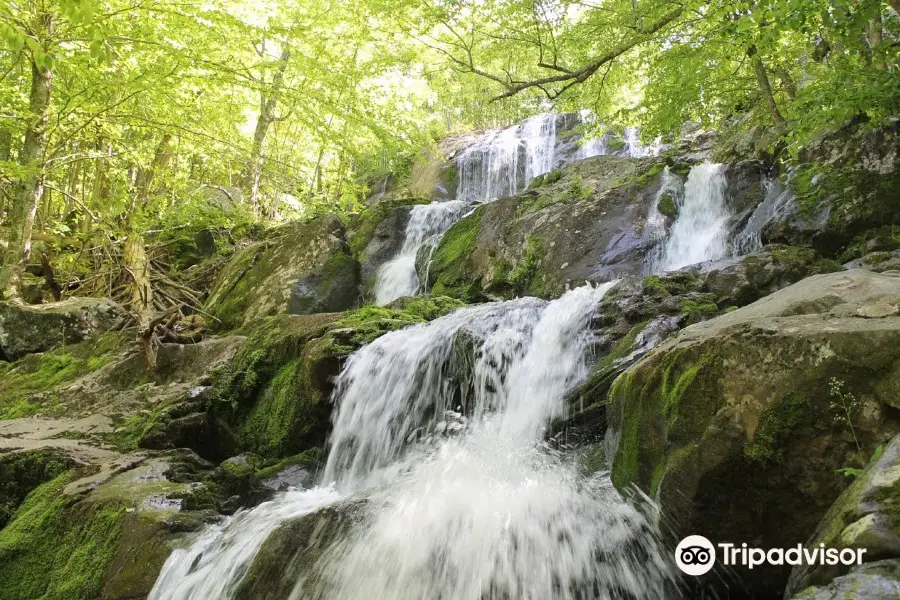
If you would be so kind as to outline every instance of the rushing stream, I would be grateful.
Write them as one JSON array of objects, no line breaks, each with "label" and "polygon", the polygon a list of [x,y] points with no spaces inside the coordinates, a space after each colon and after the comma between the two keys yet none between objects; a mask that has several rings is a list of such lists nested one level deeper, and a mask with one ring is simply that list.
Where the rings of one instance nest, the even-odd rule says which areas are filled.
[{"label": "rushing stream", "polygon": [[[294,584],[290,599],[391,600],[635,599],[677,597],[674,575],[655,534],[655,524],[617,493],[605,472],[585,477],[572,457],[545,441],[551,422],[566,416],[565,394],[586,378],[592,342],[591,319],[612,282],[575,288],[554,301],[525,298],[462,308],[431,322],[385,334],[350,356],[336,382],[327,462],[318,488],[288,491],[203,531],[190,547],[172,552],[149,598],[156,600],[232,599],[267,537],[285,522],[333,505],[339,511],[350,502],[363,514],[333,536],[302,570],[290,571],[291,557],[285,555],[283,568]],[[512,128],[491,134],[461,155],[458,200],[412,207],[401,251],[379,269],[375,294],[380,305],[420,291],[416,260],[423,248],[433,251],[443,233],[475,204],[517,192],[532,178],[553,169],[556,115],[540,115]],[[729,247],[729,221],[724,164],[694,165],[685,182],[666,168],[645,223],[655,247],[646,264],[651,272],[668,271],[758,246],[762,228],[784,202],[782,189],[773,187]],[[671,223],[658,210],[663,197],[675,205],[678,215]],[[584,146],[578,154],[608,151],[602,138]],[[635,134],[627,135],[625,153],[642,155]]]},{"label": "rushing stream", "polygon": [[[321,488],[288,492],[205,532],[190,548],[172,553],[150,598],[158,599],[230,598],[266,536],[282,522],[345,498],[367,498],[365,519],[328,549],[308,578],[299,578],[292,597],[391,600],[434,598],[466,600],[520,598],[662,598],[674,579],[653,534],[653,525],[618,495],[604,474],[585,479],[571,460],[548,447],[543,439],[551,420],[565,415],[564,393],[587,376],[586,356],[592,341],[589,324],[598,302],[612,283],[578,288],[551,302],[529,298],[464,308],[431,322],[386,334],[353,354],[339,377],[329,456]],[[468,344],[468,360],[455,347]]]}]

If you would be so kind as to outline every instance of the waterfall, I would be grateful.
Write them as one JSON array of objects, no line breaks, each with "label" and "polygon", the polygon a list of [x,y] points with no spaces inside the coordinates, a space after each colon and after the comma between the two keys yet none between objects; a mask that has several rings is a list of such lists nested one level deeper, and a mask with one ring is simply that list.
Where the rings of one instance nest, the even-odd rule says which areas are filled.
[{"label": "waterfall", "polygon": [[[579,160],[608,154],[606,143],[606,134],[603,134],[598,137],[587,137],[585,133],[585,137],[583,140],[577,156]],[[579,113],[580,122],[583,128],[591,127],[596,121],[596,116],[591,110],[581,110]]]},{"label": "waterfall", "polygon": [[469,203],[484,202],[516,194],[524,189],[530,180],[551,170],[555,165],[556,127],[557,114],[545,113],[527,119],[520,124],[488,135],[483,139],[464,150],[458,158],[458,182],[456,199]]},{"label": "waterfall", "polygon": [[[645,230],[652,241],[662,241],[666,235],[666,218],[659,210],[659,202],[668,195],[678,205],[683,203],[684,187],[679,177],[671,173],[667,165],[662,173],[660,186],[649,209],[645,225]],[[662,258],[658,256],[650,261],[658,262]],[[657,245],[657,250],[663,246]]]},{"label": "waterfall", "polygon": [[284,521],[313,512],[337,501],[341,497],[331,488],[318,488],[304,492],[288,491],[250,511],[241,511],[222,523],[206,528],[188,549],[174,549],[149,595],[149,600],[199,600],[231,598],[261,546],[272,532]]},{"label": "waterfall", "polygon": [[672,271],[693,264],[725,257],[728,251],[728,221],[731,216],[725,202],[726,177],[724,165],[707,163],[692,167],[685,184],[683,194],[675,199],[679,210],[677,217],[671,227],[664,246],[651,268],[653,272]]},{"label": "waterfall", "polygon": [[[674,578],[649,522],[619,496],[604,473],[585,479],[575,464],[543,441],[551,421],[565,415],[565,393],[587,376],[587,354],[593,340],[588,326],[600,300],[613,283],[577,288],[551,302],[530,298],[463,308],[439,319],[383,335],[351,356],[337,381],[329,456],[322,481],[329,487],[285,494],[204,533],[191,548],[169,559],[150,598],[226,598],[261,542],[279,520],[307,512],[336,497],[366,497],[364,518],[330,545],[319,560],[297,584],[290,598],[393,600],[436,598],[449,600],[619,598],[669,598]],[[240,547],[240,567],[233,563]]]},{"label": "waterfall", "polygon": [[732,243],[732,253],[736,256],[747,254],[760,249],[762,245],[762,230],[770,223],[782,216],[783,211],[790,203],[793,198],[793,194],[789,188],[780,184],[777,180],[767,179],[765,183],[766,189],[766,194],[762,202],[757,205],[744,227],[735,237]]},{"label": "waterfall", "polygon": [[380,267],[376,275],[375,300],[378,305],[385,305],[400,297],[415,295],[419,287],[419,280],[416,270],[416,260],[419,250],[423,247],[428,247],[432,252],[436,247],[443,233],[462,216],[466,208],[466,203],[459,201],[437,202],[426,205],[417,205],[412,208],[405,232],[404,243],[397,255]]}]

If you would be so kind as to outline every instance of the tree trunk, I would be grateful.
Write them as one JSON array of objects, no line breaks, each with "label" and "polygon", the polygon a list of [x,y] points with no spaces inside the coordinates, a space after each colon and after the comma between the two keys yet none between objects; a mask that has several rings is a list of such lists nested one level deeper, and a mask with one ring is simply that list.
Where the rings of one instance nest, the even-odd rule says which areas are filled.
[{"label": "tree trunk", "polygon": [[784,67],[777,67],[775,70],[782,84],[782,86],[785,92],[792,101],[796,99],[797,92],[797,88],[795,83],[789,72]]},{"label": "tree trunk", "polygon": [[893,11],[899,16],[900,16],[900,0],[889,0],[888,3]]},{"label": "tree trunk", "polygon": [[130,309],[138,328],[138,337],[144,346],[147,365],[150,370],[155,370],[159,340],[155,333],[153,293],[150,277],[149,261],[146,253],[144,236],[137,230],[136,216],[143,211],[152,192],[154,180],[167,165],[171,157],[169,146],[172,135],[167,133],[163,137],[155,152],[154,158],[149,168],[139,170],[135,180],[134,194],[126,225],[127,231],[127,238],[123,248],[123,260],[130,279],[130,288],[131,292]]},{"label": "tree trunk", "polygon": [[867,42],[869,46],[869,53],[873,67],[879,70],[885,70],[887,66],[883,56],[879,54],[879,47],[882,43],[883,37],[881,15],[879,14],[876,18],[870,19],[867,24]]},{"label": "tree trunk", "polygon": [[[46,148],[48,119],[53,75],[50,70],[36,65],[32,59],[31,63],[32,77],[30,95],[30,106],[31,118],[27,127],[19,163],[29,171],[14,187],[11,194],[9,215],[10,225],[8,245],[5,251],[3,264],[0,268],[0,292],[6,300],[21,302],[19,287],[22,273],[30,257],[32,229],[36,212],[44,190],[43,173],[44,166],[43,159]],[[52,31],[53,21],[51,15],[41,17],[45,31]]]},{"label": "tree trunk", "polygon": [[259,188],[264,160],[263,149],[266,136],[271,123],[277,120],[275,113],[277,102],[277,90],[281,87],[290,53],[286,48],[279,59],[268,93],[264,88],[260,93],[260,113],[256,124],[250,158],[243,177],[243,187],[249,191],[249,203],[255,211],[257,207]]},{"label": "tree trunk", "polygon": [[755,46],[751,46],[748,50],[747,54],[751,58],[759,87],[764,101],[767,106],[774,123],[777,125],[782,125],[785,121],[779,110],[773,94],[770,82],[764,65],[759,55]]}]

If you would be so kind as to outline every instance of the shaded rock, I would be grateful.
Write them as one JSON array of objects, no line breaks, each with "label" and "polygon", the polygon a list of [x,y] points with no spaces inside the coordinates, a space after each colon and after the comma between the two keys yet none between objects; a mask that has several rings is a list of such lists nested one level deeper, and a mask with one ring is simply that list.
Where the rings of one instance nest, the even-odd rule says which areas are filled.
[{"label": "shaded rock", "polygon": [[767,241],[811,246],[825,256],[849,261],[875,249],[892,250],[900,247],[900,240],[887,248],[867,248],[869,240],[880,237],[894,238],[890,233],[900,222],[900,198],[896,191],[900,185],[900,172],[897,149],[900,145],[900,122],[889,126],[871,130],[852,124],[824,136],[803,149],[791,181],[796,197],[783,218],[775,221],[764,230],[763,236]]},{"label": "shaded rock", "polygon": [[[900,508],[900,436],[896,436],[871,462],[835,502],[825,515],[814,534],[805,545],[810,548],[824,543],[828,548],[839,548],[866,549],[862,559],[867,563],[885,559],[892,559],[900,565],[900,526],[895,518]],[[824,565],[800,565],[793,568],[785,595],[786,598],[810,586],[821,586],[829,584],[836,578],[848,574],[850,566],[839,564],[834,566]],[[900,570],[894,574],[894,582],[900,592]]]},{"label": "shaded rock", "polygon": [[110,299],[86,298],[70,298],[62,301],[40,305],[18,305],[0,301],[0,358],[15,360],[26,354],[45,351],[59,345],[93,340],[120,323],[125,314],[122,308]]},{"label": "shaded rock", "polygon": [[427,202],[420,198],[403,198],[394,200],[386,200],[362,212],[352,224],[350,239],[350,248],[359,259],[361,280],[366,289],[371,289],[378,268],[397,254],[403,245],[405,238],[405,230],[408,223],[412,206]]},{"label": "shaded rock", "polygon": [[703,290],[714,294],[719,302],[726,302],[732,305],[741,306],[778,290],[811,275],[840,271],[842,267],[835,261],[821,258],[813,249],[772,244],[746,256],[705,263],[688,268],[696,271],[703,279]]},{"label": "shaded rock", "polygon": [[900,597],[900,560],[885,560],[854,567],[848,574],[838,577],[824,587],[811,587],[791,597],[791,600],[892,600]]},{"label": "shaded rock", "polygon": [[[613,482],[620,490],[635,485],[659,499],[672,526],[673,540],[688,534],[704,535],[715,541],[745,541],[761,548],[788,547],[805,541],[846,484],[838,468],[861,465],[854,438],[858,440],[865,457],[900,431],[900,417],[895,408],[900,373],[900,317],[860,318],[858,309],[898,297],[900,277],[853,271],[813,276],[740,309],[688,327],[658,346],[618,378],[610,390],[608,416],[611,431],[620,436],[612,471]],[[788,567],[765,566],[739,581],[749,595],[780,595],[788,576]],[[850,397],[852,432],[832,405],[835,401],[829,382],[834,377]],[[698,586],[723,589],[732,575],[723,573],[698,578]],[[730,597],[743,597],[732,589]]]},{"label": "shaded rock", "polygon": [[344,226],[336,216],[326,215],[303,222],[291,223],[276,230],[271,238],[266,241],[246,247],[235,254],[217,278],[206,304],[206,310],[218,320],[221,328],[236,327],[275,314],[306,314],[338,311],[352,308],[358,302],[358,267],[344,239]]},{"label": "shaded rock", "polygon": [[[316,580],[315,566],[318,559],[339,537],[348,533],[353,526],[364,518],[363,512],[365,501],[347,501],[285,522],[271,534],[261,548],[235,594],[235,600],[259,600],[288,597],[301,578],[309,585]],[[301,588],[302,591],[311,592],[309,588]]]},{"label": "shaded rock", "polygon": [[848,262],[843,266],[848,269],[859,268],[876,272],[895,271],[900,271],[900,250],[889,251],[878,251],[869,253],[860,258]]},{"label": "shaded rock", "polygon": [[459,221],[446,233],[434,253],[429,275],[432,292],[471,300],[496,296],[534,295],[548,298],[560,295],[568,285],[580,285],[585,279],[601,279],[638,272],[650,240],[643,230],[643,223],[658,185],[663,164],[653,159],[640,160],[607,156],[599,156],[564,167],[558,179],[532,188],[521,194],[479,207],[474,214]]}]

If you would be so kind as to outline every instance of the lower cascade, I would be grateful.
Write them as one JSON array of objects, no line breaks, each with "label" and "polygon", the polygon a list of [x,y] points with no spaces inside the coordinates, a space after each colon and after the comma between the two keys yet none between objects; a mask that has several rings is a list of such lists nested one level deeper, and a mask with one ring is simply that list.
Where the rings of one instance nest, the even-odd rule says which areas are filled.
[{"label": "lower cascade", "polygon": [[159,599],[232,598],[264,540],[285,520],[351,500],[364,512],[354,525],[329,542],[320,559],[299,573],[290,598],[384,599],[435,598],[466,600],[520,598],[662,598],[674,594],[674,579],[654,532],[654,524],[619,496],[604,473],[585,478],[574,460],[545,440],[550,422],[565,415],[565,393],[587,377],[587,355],[593,340],[589,326],[597,304],[613,283],[576,288],[553,302],[527,298],[463,308],[434,321],[386,334],[352,355],[338,378],[328,461],[319,488],[287,492],[202,533],[190,548],[173,552],[149,597]]}]

